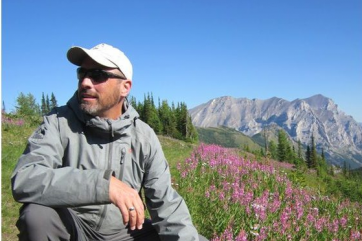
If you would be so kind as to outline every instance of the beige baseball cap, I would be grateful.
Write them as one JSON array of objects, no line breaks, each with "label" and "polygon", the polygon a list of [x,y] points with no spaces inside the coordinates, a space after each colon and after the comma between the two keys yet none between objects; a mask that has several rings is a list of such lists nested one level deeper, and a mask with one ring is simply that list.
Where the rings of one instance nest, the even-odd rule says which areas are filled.
[{"label": "beige baseball cap", "polygon": [[70,62],[78,66],[81,66],[83,62],[85,57],[89,57],[99,64],[106,67],[114,68],[118,68],[124,75],[127,79],[132,80],[133,70],[132,65],[130,61],[123,52],[116,48],[110,45],[102,43],[90,49],[87,49],[82,47],[76,46],[70,48],[67,53],[67,57]]}]

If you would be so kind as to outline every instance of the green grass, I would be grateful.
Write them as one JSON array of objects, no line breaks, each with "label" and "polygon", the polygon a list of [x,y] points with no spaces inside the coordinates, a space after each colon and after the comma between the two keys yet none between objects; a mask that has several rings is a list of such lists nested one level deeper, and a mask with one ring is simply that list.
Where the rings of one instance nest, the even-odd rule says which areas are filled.
[{"label": "green grass", "polygon": [[158,137],[160,141],[166,158],[170,166],[171,174],[173,176],[174,176],[176,171],[177,171],[176,167],[177,163],[178,163],[185,160],[185,159],[189,157],[195,146],[195,144],[192,144],[188,143],[168,137],[162,136],[158,136]]},{"label": "green grass", "polygon": [[251,150],[260,150],[261,146],[254,142],[251,138],[236,130],[231,128],[220,126],[221,127],[197,128],[199,136],[199,140],[204,143],[221,145],[221,146],[233,148],[238,148],[245,149],[246,146]]},{"label": "green grass", "polygon": [[17,240],[17,235],[18,231],[15,225],[18,216],[20,204],[15,202],[12,196],[11,191],[11,187],[10,178],[13,170],[16,164],[18,159],[22,153],[26,145],[27,139],[32,132],[35,128],[27,126],[16,126],[6,125],[2,124],[2,152],[1,154],[2,158],[1,162],[2,172],[2,178],[1,182],[2,192],[2,205],[1,209],[2,213],[2,241],[10,241]]}]

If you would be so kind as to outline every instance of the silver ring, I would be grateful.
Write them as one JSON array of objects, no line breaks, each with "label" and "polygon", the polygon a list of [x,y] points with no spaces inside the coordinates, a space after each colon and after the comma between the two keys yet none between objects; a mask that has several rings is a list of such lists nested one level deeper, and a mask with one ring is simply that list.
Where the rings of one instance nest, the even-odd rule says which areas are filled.
[{"label": "silver ring", "polygon": [[130,207],[129,210],[130,211],[134,211],[136,209],[134,207]]}]

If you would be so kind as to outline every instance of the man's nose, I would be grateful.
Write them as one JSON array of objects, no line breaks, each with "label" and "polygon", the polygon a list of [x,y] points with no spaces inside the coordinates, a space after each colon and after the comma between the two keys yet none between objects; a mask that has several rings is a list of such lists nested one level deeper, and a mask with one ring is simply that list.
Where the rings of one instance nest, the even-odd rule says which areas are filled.
[{"label": "man's nose", "polygon": [[85,77],[79,80],[79,86],[83,88],[90,88],[93,84],[91,79],[86,75]]}]

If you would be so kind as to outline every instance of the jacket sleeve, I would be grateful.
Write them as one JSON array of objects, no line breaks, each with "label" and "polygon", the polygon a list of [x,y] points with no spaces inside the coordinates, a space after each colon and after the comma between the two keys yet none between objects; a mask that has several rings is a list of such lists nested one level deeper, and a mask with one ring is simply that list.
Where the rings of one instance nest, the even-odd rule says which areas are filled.
[{"label": "jacket sleeve", "polygon": [[192,223],[191,216],[184,200],[171,186],[171,179],[169,166],[165,158],[159,141],[155,134],[150,142],[152,145],[148,163],[147,164],[144,187],[145,187],[145,195],[147,207],[149,210],[152,220],[152,222],[160,236],[161,240],[199,240],[197,231]]},{"label": "jacket sleeve", "polygon": [[109,198],[109,180],[110,172],[103,170],[81,170],[74,167],[63,167],[62,160],[64,152],[58,127],[56,114],[45,116],[43,122],[40,126],[30,137],[26,148],[19,160],[11,177],[12,189],[13,196],[16,201],[23,203],[37,203],[43,205],[54,207],[72,207],[93,204],[99,204],[110,203]]}]

